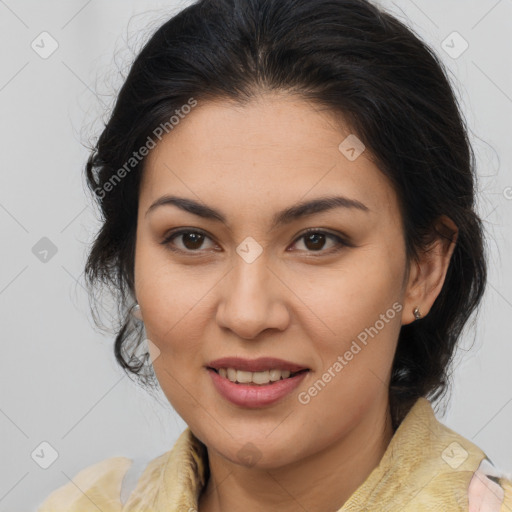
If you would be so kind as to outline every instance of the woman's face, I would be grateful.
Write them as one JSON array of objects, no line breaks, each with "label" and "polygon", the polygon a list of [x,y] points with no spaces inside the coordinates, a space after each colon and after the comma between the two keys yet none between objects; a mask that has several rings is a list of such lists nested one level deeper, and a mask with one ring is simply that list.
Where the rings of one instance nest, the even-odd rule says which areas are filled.
[{"label": "woman's face", "polygon": [[[148,155],[140,190],[135,265],[136,297],[140,305],[148,338],[160,351],[153,366],[165,395],[196,436],[218,455],[240,464],[269,468],[289,464],[314,454],[358,432],[370,436],[377,417],[387,410],[390,371],[401,324],[411,322],[407,297],[405,246],[397,198],[387,179],[351,137],[339,147],[351,132],[338,127],[328,114],[299,99],[288,96],[266,95],[243,107],[226,102],[198,104]],[[330,209],[323,203],[309,208],[300,206],[331,197]],[[172,195],[191,207],[160,200]]]}]

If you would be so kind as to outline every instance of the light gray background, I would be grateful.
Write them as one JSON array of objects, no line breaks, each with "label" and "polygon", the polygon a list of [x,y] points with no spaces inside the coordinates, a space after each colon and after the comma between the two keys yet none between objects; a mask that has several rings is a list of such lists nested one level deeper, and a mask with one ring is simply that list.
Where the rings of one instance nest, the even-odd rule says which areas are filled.
[{"label": "light gray background", "polygon": [[[154,457],[170,449],[185,425],[163,400],[161,406],[133,384],[116,365],[112,352],[112,338],[95,331],[89,313],[82,274],[86,248],[99,224],[83,187],[82,169],[88,152],[81,144],[94,140],[128,63],[150,32],[165,18],[189,2],[118,0],[31,1],[0,0],[0,43],[2,47],[0,73],[0,163],[0,223],[2,231],[0,278],[0,303],[2,335],[0,405],[0,511],[33,510],[52,490],[68,482],[80,469],[111,456]],[[468,120],[479,165],[480,211],[489,234],[490,281],[478,325],[466,333],[454,375],[454,391],[446,416],[438,415],[446,424],[480,446],[502,468],[512,472],[512,378],[510,369],[512,349],[509,321],[512,314],[511,259],[512,190],[510,120],[512,113],[512,64],[511,60],[512,0],[398,0],[394,3],[384,0],[379,2],[404,20],[438,52],[449,67]],[[45,471],[30,456],[44,440],[59,453],[57,460]],[[456,30],[470,45],[456,60],[445,52],[441,43]],[[60,45],[52,55],[44,59],[30,47],[44,30]],[[31,250],[42,237],[48,237],[58,249],[55,255],[42,263]]]}]

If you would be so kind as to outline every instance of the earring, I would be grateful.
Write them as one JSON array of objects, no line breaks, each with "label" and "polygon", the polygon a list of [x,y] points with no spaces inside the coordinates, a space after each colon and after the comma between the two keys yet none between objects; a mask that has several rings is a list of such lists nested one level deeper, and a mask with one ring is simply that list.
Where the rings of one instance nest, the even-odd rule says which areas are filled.
[{"label": "earring", "polygon": [[131,308],[130,313],[131,315],[138,320],[143,321],[142,316],[139,304],[137,303]]},{"label": "earring", "polygon": [[418,307],[415,307],[413,311],[413,314],[416,320],[418,320],[423,317],[422,316]]}]

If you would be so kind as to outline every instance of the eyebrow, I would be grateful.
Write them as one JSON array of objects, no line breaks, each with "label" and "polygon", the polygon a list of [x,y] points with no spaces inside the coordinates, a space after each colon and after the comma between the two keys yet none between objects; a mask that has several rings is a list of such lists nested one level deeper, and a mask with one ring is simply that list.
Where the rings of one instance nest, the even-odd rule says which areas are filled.
[{"label": "eyebrow", "polygon": [[[304,217],[338,208],[354,209],[370,213],[370,209],[360,201],[342,196],[327,196],[304,202],[299,203],[283,210],[275,214],[272,221],[272,229],[287,224]],[[206,219],[214,220],[227,224],[225,216],[219,211],[191,199],[169,195],[164,195],[151,204],[146,212],[146,216],[160,206],[169,205],[173,205],[185,211]]]}]

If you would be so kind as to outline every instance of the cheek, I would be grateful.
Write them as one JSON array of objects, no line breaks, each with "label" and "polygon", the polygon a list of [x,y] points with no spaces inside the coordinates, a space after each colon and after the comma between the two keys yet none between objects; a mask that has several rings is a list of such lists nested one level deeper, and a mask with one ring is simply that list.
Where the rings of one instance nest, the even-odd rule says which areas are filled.
[{"label": "cheek", "polygon": [[192,275],[191,267],[184,269],[172,263],[169,257],[160,248],[156,249],[142,240],[137,246],[135,265],[135,286],[137,299],[142,309],[147,336],[159,349],[164,360],[168,358],[174,360],[185,350],[189,352],[197,349],[198,339],[197,333],[201,326],[201,318],[204,312],[201,300],[211,286],[207,280],[198,279]]},{"label": "cheek", "polygon": [[[401,264],[399,258],[392,259],[384,255],[385,248],[377,244],[346,259],[338,268],[321,278],[315,277],[314,285],[303,288],[304,301],[317,314],[302,326],[308,331],[307,336],[316,345],[314,351],[318,358],[318,370],[313,381],[322,380],[316,387],[322,390],[322,397],[314,401],[320,413],[337,420],[336,408],[330,408],[328,404],[335,404],[355,411],[371,401],[381,390],[385,391],[396,348],[396,344],[401,326]],[[358,416],[356,411],[353,418],[354,422]],[[324,388],[322,382],[329,382]]]},{"label": "cheek", "polygon": [[[327,428],[324,434],[336,438],[341,428],[349,429],[358,423],[365,412],[376,400],[380,400],[386,391],[396,348],[396,342],[401,327],[400,314],[401,308],[399,279],[395,278],[395,271],[388,266],[367,267],[368,260],[360,265],[352,265],[350,271],[336,272],[337,279],[331,279],[329,285],[313,293],[310,289],[309,302],[313,310],[318,311],[319,320],[312,321],[308,338],[315,344],[314,351],[318,358],[317,370],[308,383],[302,396],[304,400],[310,399],[304,413],[309,412],[303,422],[307,423],[319,415],[325,424],[331,424],[333,428]],[[347,412],[341,422],[340,409]]]},{"label": "cheek", "polygon": [[360,249],[341,261],[340,265],[328,271],[324,270],[312,269],[310,279],[295,280],[294,291],[311,310],[317,319],[316,325],[326,331],[329,339],[347,339],[356,335],[379,320],[380,316],[392,308],[386,318],[398,322],[393,305],[401,300],[401,284],[403,269],[399,258],[386,257],[383,253],[383,249],[376,246]]}]

